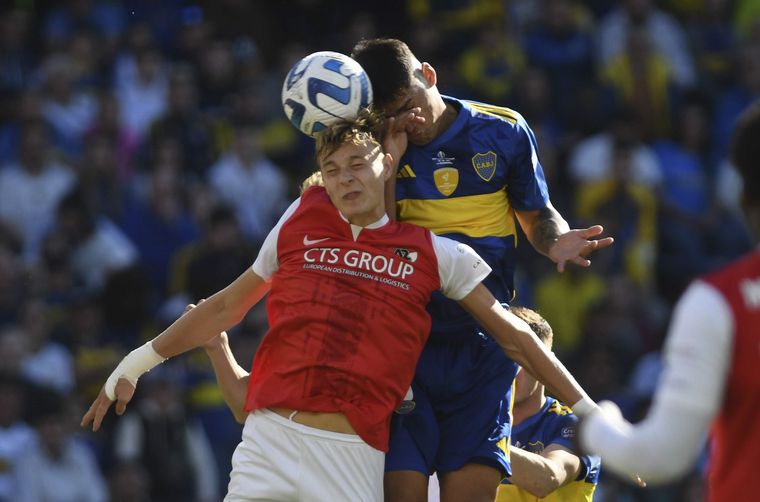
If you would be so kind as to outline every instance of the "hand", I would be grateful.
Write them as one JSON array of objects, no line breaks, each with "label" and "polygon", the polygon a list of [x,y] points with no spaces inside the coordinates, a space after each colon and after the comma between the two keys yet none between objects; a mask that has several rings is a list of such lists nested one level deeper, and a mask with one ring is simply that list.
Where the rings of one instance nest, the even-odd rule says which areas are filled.
[{"label": "hand", "polygon": [[408,143],[408,133],[415,125],[425,123],[425,118],[420,115],[422,109],[417,107],[410,110],[403,112],[396,116],[387,118],[386,128],[383,140],[383,151],[392,155],[393,160],[397,163],[406,150]]},{"label": "hand", "polygon": [[595,250],[604,248],[610,246],[614,241],[613,237],[608,237],[600,239],[590,239],[599,235],[603,232],[603,226],[596,225],[585,229],[577,229],[571,230],[559,236],[549,250],[549,258],[557,264],[557,271],[564,272],[566,262],[571,262],[583,267],[588,267],[592,263],[586,257]]},{"label": "hand", "polygon": [[[229,343],[227,333],[223,331],[205,342],[200,346],[207,351],[212,350],[220,348]],[[191,303],[187,305],[183,312],[182,316],[197,306]],[[207,300],[201,299],[198,303],[198,305]]]},{"label": "hand", "polygon": [[[101,388],[100,393],[83,417],[80,426],[86,428],[91,421],[93,425],[92,428],[93,432],[98,431],[107,412],[113,402],[106,394],[104,388]],[[126,409],[127,404],[131,401],[135,391],[135,387],[125,378],[120,378],[117,382],[114,392],[116,399],[116,415],[122,415]]]}]

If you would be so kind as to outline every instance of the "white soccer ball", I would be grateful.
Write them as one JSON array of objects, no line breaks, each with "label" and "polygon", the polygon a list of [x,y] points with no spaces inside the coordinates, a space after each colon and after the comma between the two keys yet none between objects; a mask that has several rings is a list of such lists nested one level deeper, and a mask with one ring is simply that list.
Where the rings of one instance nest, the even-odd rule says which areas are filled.
[{"label": "white soccer ball", "polygon": [[341,120],[352,120],[356,118],[360,110],[372,103],[372,88],[369,78],[359,63],[347,56],[336,52],[322,51],[308,55],[296,63],[289,72],[284,82],[281,95],[284,111],[289,120],[300,130],[310,136]]}]

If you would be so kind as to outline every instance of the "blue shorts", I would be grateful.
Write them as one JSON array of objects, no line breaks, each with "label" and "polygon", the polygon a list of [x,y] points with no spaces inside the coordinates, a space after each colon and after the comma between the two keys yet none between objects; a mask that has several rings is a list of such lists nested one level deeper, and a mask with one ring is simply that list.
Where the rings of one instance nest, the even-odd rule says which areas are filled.
[{"label": "blue shorts", "polygon": [[386,458],[386,471],[411,470],[429,475],[435,472],[451,472],[469,463],[485,464],[510,475],[509,451],[512,387],[518,366],[506,356],[500,346],[488,336],[475,332],[463,340],[427,343],[419,360],[413,384],[415,407],[411,413],[404,415],[394,414],[391,425],[390,448]]}]

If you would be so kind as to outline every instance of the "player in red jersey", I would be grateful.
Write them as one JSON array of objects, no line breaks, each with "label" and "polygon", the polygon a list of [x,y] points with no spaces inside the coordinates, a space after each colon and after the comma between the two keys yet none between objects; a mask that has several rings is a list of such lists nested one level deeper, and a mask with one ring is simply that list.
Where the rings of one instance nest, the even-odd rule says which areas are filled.
[{"label": "player in red jersey", "polygon": [[381,153],[377,123],[369,116],[330,128],[318,137],[317,154],[325,187],[312,187],[294,202],[268,236],[253,266],[227,287],[179,319],[157,337],[124,357],[81,422],[96,430],[115,399],[117,415],[123,413],[134,392],[138,377],[165,359],[198,346],[240,321],[247,311],[266,294],[270,328],[254,359],[244,407],[248,414],[242,440],[233,457],[233,470],[226,500],[383,500],[384,453],[387,449],[391,414],[403,399],[431,325],[425,306],[436,289],[455,299],[482,322],[509,355],[580,409],[592,410],[595,405],[525,323],[506,311],[480,282],[491,270],[469,246],[436,236],[423,228],[388,220],[384,207],[384,183],[393,171],[391,155]]},{"label": "player in red jersey", "polygon": [[[708,491],[711,502],[755,499],[758,485],[757,453],[760,449],[760,317],[760,251],[756,249],[741,259],[692,283],[676,305],[664,351],[664,371],[650,411],[642,422],[634,426],[619,418],[613,421],[608,414],[592,414],[581,424],[580,439],[584,449],[601,455],[606,468],[622,473],[637,472],[650,483],[666,482],[683,475],[693,463],[702,446],[705,434],[711,426]],[[755,103],[737,122],[730,159],[744,178],[743,203],[747,222],[756,235],[760,232],[760,103]]]}]

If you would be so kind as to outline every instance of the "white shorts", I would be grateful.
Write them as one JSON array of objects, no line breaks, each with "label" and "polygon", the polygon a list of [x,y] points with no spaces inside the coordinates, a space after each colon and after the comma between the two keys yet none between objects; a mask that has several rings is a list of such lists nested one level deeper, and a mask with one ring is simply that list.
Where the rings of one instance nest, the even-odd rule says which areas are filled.
[{"label": "white shorts", "polygon": [[325,431],[296,423],[264,408],[248,415],[243,431],[242,441],[237,447],[232,458],[232,471],[225,502],[252,501],[269,501],[382,502],[385,454],[371,447],[357,435]]}]

